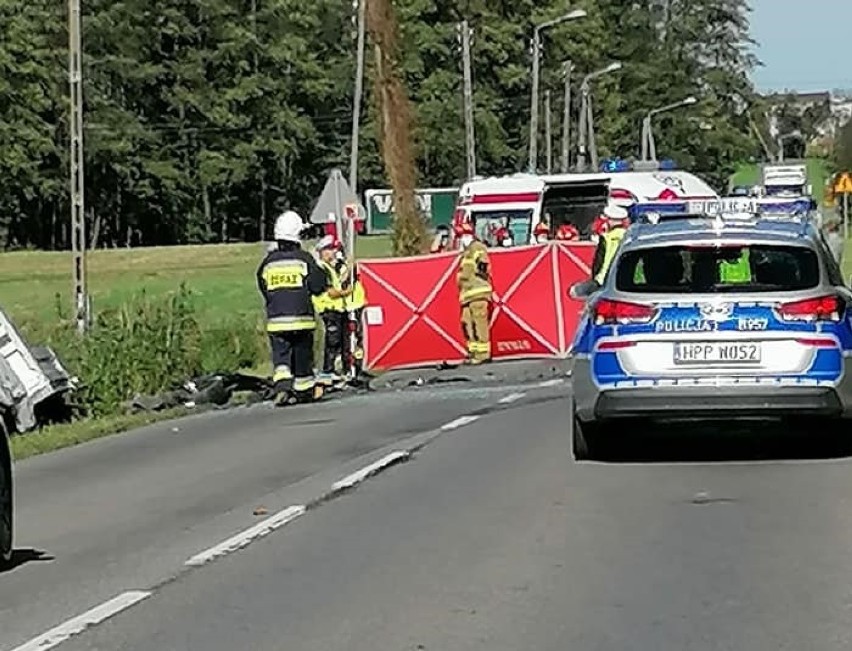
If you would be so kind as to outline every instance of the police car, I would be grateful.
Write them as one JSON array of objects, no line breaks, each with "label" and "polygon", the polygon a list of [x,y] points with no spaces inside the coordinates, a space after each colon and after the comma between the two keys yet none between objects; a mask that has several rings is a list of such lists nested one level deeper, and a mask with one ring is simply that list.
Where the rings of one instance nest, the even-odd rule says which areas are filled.
[{"label": "police car", "polygon": [[629,228],[602,286],[589,282],[572,287],[572,296],[586,301],[573,346],[575,361],[572,406],[575,457],[592,458],[618,433],[623,437],[631,429],[611,425],[629,419],[652,421],[758,418],[821,417],[832,420],[849,414],[852,404],[852,377],[846,372],[852,352],[852,295],[818,228],[808,218],[730,218],[724,200],[697,212],[697,206],[681,216],[652,214]]}]

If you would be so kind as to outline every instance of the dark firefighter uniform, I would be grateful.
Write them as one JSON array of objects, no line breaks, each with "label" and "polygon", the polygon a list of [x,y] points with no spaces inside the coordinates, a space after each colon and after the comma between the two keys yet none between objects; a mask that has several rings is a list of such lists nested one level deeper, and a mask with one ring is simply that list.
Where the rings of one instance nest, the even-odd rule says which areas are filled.
[{"label": "dark firefighter uniform", "polygon": [[279,241],[277,249],[269,252],[259,267],[257,274],[258,286],[266,302],[267,328],[272,349],[273,377],[276,394],[280,397],[289,393],[304,394],[313,392],[315,384],[313,369],[313,343],[316,324],[312,296],[320,295],[326,290],[327,284],[326,276],[309,253],[303,251],[297,242]]}]

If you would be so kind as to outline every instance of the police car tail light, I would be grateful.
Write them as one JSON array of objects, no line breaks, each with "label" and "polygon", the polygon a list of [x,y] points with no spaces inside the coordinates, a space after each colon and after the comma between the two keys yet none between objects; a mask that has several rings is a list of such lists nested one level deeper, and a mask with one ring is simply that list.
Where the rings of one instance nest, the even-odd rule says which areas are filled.
[{"label": "police car tail light", "polygon": [[657,315],[657,309],[651,306],[605,299],[601,299],[594,307],[593,313],[596,325],[639,323],[648,323]]},{"label": "police car tail light", "polygon": [[838,296],[824,296],[816,298],[780,304],[776,310],[781,319],[787,321],[828,321],[837,322],[841,320],[844,309],[844,303]]}]

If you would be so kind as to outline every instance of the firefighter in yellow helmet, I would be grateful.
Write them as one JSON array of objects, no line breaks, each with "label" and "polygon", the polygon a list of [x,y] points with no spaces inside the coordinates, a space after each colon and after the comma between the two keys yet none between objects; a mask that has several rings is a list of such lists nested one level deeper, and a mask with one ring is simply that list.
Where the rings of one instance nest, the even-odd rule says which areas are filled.
[{"label": "firefighter in yellow helmet", "polygon": [[275,400],[277,404],[284,404],[292,399],[299,400],[321,397],[321,389],[316,386],[313,369],[313,345],[316,323],[312,297],[326,292],[327,278],[309,253],[301,249],[301,234],[305,227],[300,215],[288,210],[278,217],[274,226],[275,249],[269,251],[257,271],[258,287],[265,300],[268,332],[271,346]]},{"label": "firefighter in yellow helmet", "polygon": [[484,244],[476,239],[473,227],[470,223],[463,223],[457,229],[456,233],[463,249],[457,279],[461,309],[462,328],[467,344],[470,364],[478,364],[489,361],[491,357],[491,351],[489,331],[489,309],[492,298],[491,272],[487,249]]}]

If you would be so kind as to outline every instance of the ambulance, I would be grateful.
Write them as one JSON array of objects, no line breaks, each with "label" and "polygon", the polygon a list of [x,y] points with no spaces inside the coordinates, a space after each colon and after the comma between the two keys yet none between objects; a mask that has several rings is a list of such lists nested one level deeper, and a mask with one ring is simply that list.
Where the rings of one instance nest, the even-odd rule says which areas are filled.
[{"label": "ambulance", "polygon": [[637,204],[660,204],[663,209],[679,210],[689,201],[716,199],[718,195],[704,180],[688,172],[645,163],[632,165],[622,161],[606,161],[598,173],[545,175],[520,174],[471,180],[461,187],[453,221],[454,226],[464,222],[472,222],[478,239],[488,246],[505,246],[505,232],[509,233],[512,244],[516,246],[534,243],[534,229],[539,222],[547,223],[551,238],[561,224],[570,223],[576,227],[582,240],[590,240],[592,224],[608,201],[612,200],[627,208]]}]

